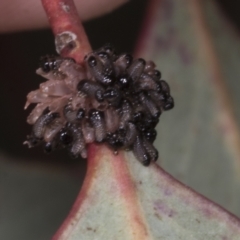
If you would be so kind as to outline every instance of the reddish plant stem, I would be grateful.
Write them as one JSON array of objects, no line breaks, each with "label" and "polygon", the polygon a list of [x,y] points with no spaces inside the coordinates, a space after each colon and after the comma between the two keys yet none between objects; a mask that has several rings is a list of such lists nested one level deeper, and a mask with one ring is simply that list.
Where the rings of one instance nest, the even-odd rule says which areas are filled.
[{"label": "reddish plant stem", "polygon": [[91,52],[91,47],[84,29],[78,14],[75,6],[73,0],[42,0],[42,4],[45,10],[55,37],[55,42],[57,51],[61,56],[74,58],[80,65],[83,61],[84,57],[87,53]]}]

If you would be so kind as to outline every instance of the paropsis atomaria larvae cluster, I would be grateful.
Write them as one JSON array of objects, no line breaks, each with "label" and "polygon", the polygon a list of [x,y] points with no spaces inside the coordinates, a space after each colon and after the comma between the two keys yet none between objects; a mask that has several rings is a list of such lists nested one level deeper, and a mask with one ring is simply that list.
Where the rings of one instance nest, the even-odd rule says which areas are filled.
[{"label": "paropsis atomaria larvae cluster", "polygon": [[145,166],[149,165],[151,161],[156,161],[158,157],[158,152],[153,144],[157,134],[155,128],[163,111],[173,108],[174,104],[173,98],[170,95],[170,90],[168,84],[163,80],[161,80],[161,73],[155,69],[155,64],[151,61],[146,61],[140,58],[135,59],[129,54],[123,54],[117,55],[114,50],[110,45],[106,45],[98,50],[90,53],[85,57],[83,65],[79,65],[72,58],[64,58],[57,56],[47,56],[40,59],[40,67],[36,72],[48,80],[42,83],[38,89],[29,93],[27,97],[26,108],[32,103],[37,104],[28,117],[27,122],[33,125],[32,132],[24,143],[31,147],[42,143],[46,152],[50,152],[61,147],[67,148],[73,157],[78,157],[87,158],[87,153],[86,148],[87,144],[94,142],[106,144],[116,153],[120,150],[132,150],[138,160]]}]

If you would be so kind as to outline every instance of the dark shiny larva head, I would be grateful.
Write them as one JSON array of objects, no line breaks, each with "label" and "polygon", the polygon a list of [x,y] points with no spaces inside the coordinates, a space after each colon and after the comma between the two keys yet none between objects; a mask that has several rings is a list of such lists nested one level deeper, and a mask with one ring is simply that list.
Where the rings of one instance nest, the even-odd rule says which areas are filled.
[{"label": "dark shiny larva head", "polygon": [[40,58],[40,62],[39,65],[43,72],[47,73],[51,71],[57,70],[62,62],[63,62],[63,59],[57,56],[50,56],[48,55]]},{"label": "dark shiny larva head", "polygon": [[124,144],[123,139],[124,139],[121,132],[118,131],[113,133],[108,133],[106,139],[107,144],[113,149],[116,151],[117,150],[123,147]]},{"label": "dark shiny larva head", "polygon": [[101,101],[101,96],[99,95],[103,94],[104,88],[98,83],[97,82],[86,79],[85,79],[83,80],[82,80],[78,83],[77,88],[78,91],[83,93],[87,95],[87,96],[91,98],[95,98],[100,101]]},{"label": "dark shiny larva head", "polygon": [[70,130],[66,127],[60,130],[59,138],[61,143],[65,146],[66,146],[72,143],[73,139],[73,137]]},{"label": "dark shiny larva head", "polygon": [[110,106],[114,106],[115,107],[119,106],[122,98],[122,93],[116,88],[107,88],[103,95],[105,100],[109,102]]},{"label": "dark shiny larva head", "polygon": [[109,43],[107,44],[101,48],[101,49],[111,56],[114,57],[115,54],[116,56],[116,53],[114,47]]},{"label": "dark shiny larva head", "polygon": [[39,66],[43,71],[47,73],[56,68],[56,59],[53,57],[47,56],[43,56],[45,57],[41,57],[40,60]]},{"label": "dark shiny larva head", "polygon": [[110,57],[108,53],[103,51],[101,51],[96,54],[104,61],[108,60]]},{"label": "dark shiny larva head", "polygon": [[141,122],[144,118],[144,112],[142,111],[138,111],[134,113],[133,117],[133,121],[136,122]]},{"label": "dark shiny larva head", "polygon": [[89,80],[88,79],[84,79],[80,81],[77,86],[77,90],[81,92],[84,92],[85,94],[86,90],[88,90],[90,86],[89,85]]},{"label": "dark shiny larva head", "polygon": [[87,60],[87,62],[89,66],[89,67],[93,68],[97,66],[97,61],[96,57],[92,56],[90,56]]},{"label": "dark shiny larva head", "polygon": [[160,80],[161,78],[161,72],[157,70],[154,70],[154,76],[158,79]]},{"label": "dark shiny larva head", "polygon": [[46,144],[45,142],[44,148],[44,152],[47,153],[51,153],[54,149],[53,143],[51,142],[47,142]]},{"label": "dark shiny larva head", "polygon": [[124,75],[121,75],[118,77],[116,82],[118,86],[122,89],[127,89],[130,85],[132,82],[132,80],[130,76],[126,74],[122,74]]},{"label": "dark shiny larva head", "polygon": [[162,89],[162,91],[166,93],[170,93],[170,88],[168,84],[165,80],[160,80],[161,85]]},{"label": "dark shiny larva head", "polygon": [[103,112],[100,111],[96,109],[91,109],[89,112],[89,119],[91,119],[93,121],[97,120],[101,120],[103,117]]},{"label": "dark shiny larva head", "polygon": [[124,54],[120,55],[115,61],[115,64],[116,66],[121,68],[122,69],[126,70],[131,64],[133,60],[133,57],[129,54]]},{"label": "dark shiny larva head", "polygon": [[174,106],[174,101],[172,97],[170,95],[166,100],[163,106],[164,111],[165,110],[169,110],[173,108]]},{"label": "dark shiny larva head", "polygon": [[83,120],[85,117],[85,110],[82,108],[81,108],[77,110],[76,119],[79,121]]},{"label": "dark shiny larva head", "polygon": [[140,58],[135,60],[134,60],[127,70],[129,75],[133,80],[134,81],[138,80],[143,72],[146,64],[146,61],[144,59]]},{"label": "dark shiny larva head", "polygon": [[153,77],[154,80],[156,81],[161,79],[161,75],[162,76],[160,71],[156,70],[151,70],[153,71],[149,71],[148,74]]},{"label": "dark shiny larva head", "polygon": [[101,80],[101,83],[106,86],[110,86],[113,85],[113,84],[115,80],[114,76],[110,73],[109,74],[107,73],[105,74],[104,72],[103,77]]},{"label": "dark shiny larva head", "polygon": [[146,129],[144,133],[143,133],[147,140],[152,143],[155,141],[157,135],[157,131],[155,129],[151,128],[147,129]]}]

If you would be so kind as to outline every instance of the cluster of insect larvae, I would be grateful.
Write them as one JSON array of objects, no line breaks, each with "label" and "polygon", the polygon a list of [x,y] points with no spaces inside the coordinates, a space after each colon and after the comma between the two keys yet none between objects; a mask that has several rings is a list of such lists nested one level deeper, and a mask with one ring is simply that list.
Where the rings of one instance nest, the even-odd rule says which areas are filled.
[{"label": "cluster of insect larvae", "polygon": [[153,145],[155,139],[157,134],[155,129],[162,111],[171,109],[174,105],[173,99],[170,95],[169,85],[163,80],[161,80],[161,73],[155,69],[155,64],[151,61],[147,62],[141,58],[135,59],[129,54],[125,54],[117,55],[114,50],[109,44],[100,49],[90,53],[86,56],[82,65],[76,63],[73,59],[60,57],[48,56],[41,58],[40,67],[36,72],[48,80],[40,84],[40,88],[28,94],[25,108],[32,103],[37,104],[27,119],[28,123],[33,125],[32,132],[27,138],[26,144],[30,147],[43,143],[46,152],[50,152],[57,148],[63,147],[68,149],[73,157],[78,157],[87,158],[86,144],[94,142],[107,144],[116,154],[120,149],[127,150],[132,150],[138,160],[144,165],[149,165],[151,161],[156,161],[158,157],[158,152]]}]

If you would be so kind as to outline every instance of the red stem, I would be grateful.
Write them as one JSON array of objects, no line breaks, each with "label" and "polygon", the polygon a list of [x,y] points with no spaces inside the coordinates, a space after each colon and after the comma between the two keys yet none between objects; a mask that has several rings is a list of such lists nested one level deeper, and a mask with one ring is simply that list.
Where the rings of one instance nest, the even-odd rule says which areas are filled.
[{"label": "red stem", "polygon": [[82,63],[84,57],[87,53],[91,52],[91,47],[84,29],[78,14],[75,6],[73,0],[42,0],[42,4],[45,10],[55,37],[56,48],[59,54],[65,57],[70,57],[75,59],[77,63]]}]

